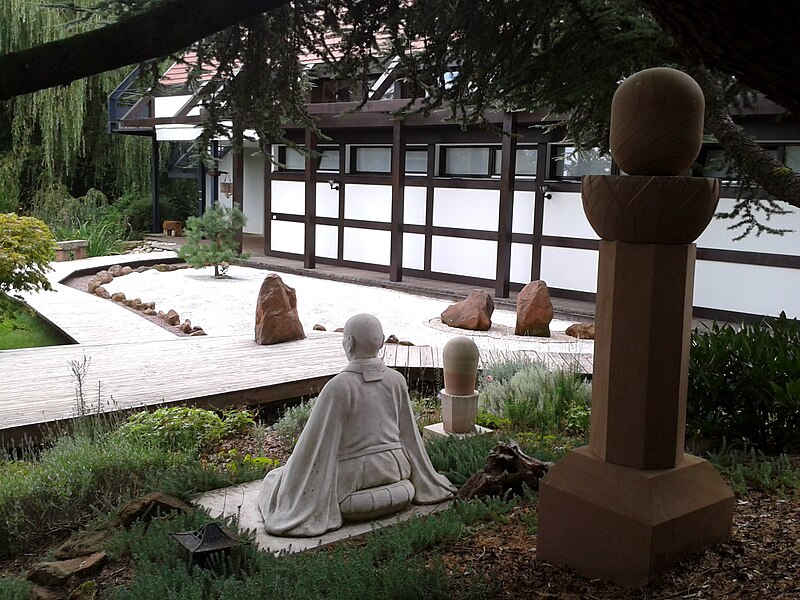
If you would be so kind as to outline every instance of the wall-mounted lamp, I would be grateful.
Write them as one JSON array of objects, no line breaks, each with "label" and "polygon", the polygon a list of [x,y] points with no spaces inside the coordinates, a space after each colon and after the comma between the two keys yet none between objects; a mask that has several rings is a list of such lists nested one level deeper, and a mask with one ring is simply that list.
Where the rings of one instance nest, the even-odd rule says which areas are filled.
[{"label": "wall-mounted lamp", "polygon": [[548,193],[550,189],[550,185],[545,183],[546,184],[540,184],[539,187],[540,192],[543,194],[544,199],[550,199],[552,198],[552,194]]},{"label": "wall-mounted lamp", "polygon": [[328,182],[331,188],[331,190],[338,191],[340,188],[340,184],[334,179],[329,179]]},{"label": "wall-mounted lamp", "polygon": [[233,184],[230,180],[227,172],[222,172],[225,173],[225,180],[219,184],[220,186],[220,190],[226,197],[230,198],[233,194]]}]

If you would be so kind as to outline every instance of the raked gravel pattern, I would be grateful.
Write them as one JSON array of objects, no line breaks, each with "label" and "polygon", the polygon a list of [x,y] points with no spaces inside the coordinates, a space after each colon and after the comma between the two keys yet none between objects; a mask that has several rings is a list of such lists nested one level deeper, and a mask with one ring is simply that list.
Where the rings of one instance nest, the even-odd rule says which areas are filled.
[{"label": "raked gravel pattern", "polygon": [[[442,324],[439,315],[452,301],[419,296],[388,289],[277,272],[285,283],[296,290],[299,318],[307,331],[320,324],[330,331],[342,326],[350,316],[360,313],[373,313],[382,323],[385,335],[395,334],[400,340],[407,340],[417,345],[429,345],[440,348],[454,335],[472,336],[480,349],[496,352],[523,350],[593,354],[593,340],[576,340],[562,333],[572,322],[554,320],[551,324],[552,338],[514,336],[515,313],[510,310],[496,308],[492,316],[493,325],[488,332],[475,332],[450,328]],[[161,272],[150,270],[116,278],[104,287],[111,293],[122,292],[129,298],[139,298],[145,302],[155,302],[157,310],[175,309],[180,316],[203,328],[209,336],[253,335],[255,322],[255,307],[259,289],[268,271],[231,265],[227,278],[214,279],[212,267]]]}]

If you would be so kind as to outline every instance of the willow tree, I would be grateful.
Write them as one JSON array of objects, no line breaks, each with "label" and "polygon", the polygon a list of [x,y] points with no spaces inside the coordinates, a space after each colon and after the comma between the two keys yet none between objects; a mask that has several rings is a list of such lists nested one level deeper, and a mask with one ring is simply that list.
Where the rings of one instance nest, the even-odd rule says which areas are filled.
[{"label": "willow tree", "polygon": [[[125,76],[122,71],[113,71],[74,81],[66,86],[50,88],[13,99],[6,108],[0,127],[6,129],[0,145],[0,209],[11,210],[38,188],[58,182],[66,184],[74,195],[81,195],[90,187],[100,188],[109,193],[118,194],[128,190],[146,189],[149,178],[148,163],[150,145],[132,136],[111,136],[107,134],[106,97]],[[94,6],[96,0],[76,0],[73,8],[48,6],[26,0],[4,0],[0,5],[0,53],[5,54],[44,44],[67,34],[95,28],[102,24],[102,19],[82,10]]]}]

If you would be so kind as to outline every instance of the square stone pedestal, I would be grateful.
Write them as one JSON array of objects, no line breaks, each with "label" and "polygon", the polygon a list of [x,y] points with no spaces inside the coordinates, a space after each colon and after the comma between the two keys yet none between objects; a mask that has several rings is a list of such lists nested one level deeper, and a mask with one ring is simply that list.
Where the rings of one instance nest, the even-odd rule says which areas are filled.
[{"label": "square stone pedestal", "polygon": [[735,501],[732,491],[709,462],[686,453],[674,469],[642,470],[605,463],[585,446],[572,451],[554,465],[540,483],[537,559],[575,568],[588,577],[609,580],[621,585],[636,587],[645,585],[657,575],[691,553],[703,550],[729,538]]},{"label": "square stone pedestal", "polygon": [[494,430],[474,424],[473,432],[463,433],[453,433],[445,431],[443,422],[430,425],[424,427],[423,432],[423,439],[434,439],[438,437],[442,437],[453,436],[460,439],[477,435],[492,433]]}]

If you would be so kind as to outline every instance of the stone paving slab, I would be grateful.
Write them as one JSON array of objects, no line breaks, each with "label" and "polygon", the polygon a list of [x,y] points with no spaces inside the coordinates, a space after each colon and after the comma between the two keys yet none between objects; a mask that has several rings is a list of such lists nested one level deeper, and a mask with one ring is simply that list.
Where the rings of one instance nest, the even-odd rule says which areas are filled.
[{"label": "stone paving slab", "polygon": [[223,488],[206,493],[194,499],[193,503],[208,510],[212,518],[237,516],[240,529],[252,529],[256,531],[256,542],[261,549],[277,554],[290,554],[321,547],[343,540],[362,536],[376,530],[408,520],[414,517],[429,515],[449,508],[453,502],[449,501],[433,505],[415,505],[390,517],[370,522],[351,524],[317,537],[303,538],[294,538],[274,536],[265,532],[263,518],[257,505],[257,498],[261,484],[259,480],[250,483]]}]

